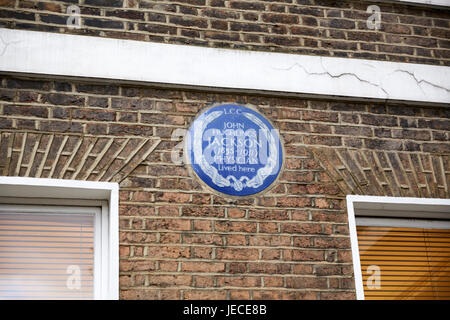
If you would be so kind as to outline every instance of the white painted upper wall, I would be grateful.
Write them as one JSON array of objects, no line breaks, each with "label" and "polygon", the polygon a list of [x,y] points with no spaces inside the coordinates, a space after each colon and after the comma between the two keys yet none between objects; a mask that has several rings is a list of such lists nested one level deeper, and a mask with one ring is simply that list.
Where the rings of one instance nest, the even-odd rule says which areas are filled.
[{"label": "white painted upper wall", "polygon": [[450,6],[450,0],[396,0],[395,2],[411,3],[416,4],[421,4],[437,6]]},{"label": "white painted upper wall", "polygon": [[450,103],[450,67],[368,60],[265,52],[209,48],[195,46],[167,44],[86,36],[8,29],[0,28],[0,71],[22,73],[122,80],[200,87],[208,87],[328,96],[383,99],[445,104]]}]

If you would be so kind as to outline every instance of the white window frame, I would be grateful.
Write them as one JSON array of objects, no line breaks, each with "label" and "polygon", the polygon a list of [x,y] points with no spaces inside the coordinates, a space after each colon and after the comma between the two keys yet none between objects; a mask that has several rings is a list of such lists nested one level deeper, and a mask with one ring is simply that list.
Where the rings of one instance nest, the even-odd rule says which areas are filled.
[{"label": "white window frame", "polygon": [[364,293],[356,225],[377,226],[400,226],[443,229],[450,228],[450,199],[431,199],[427,198],[393,197],[365,196],[355,195],[347,195],[347,208],[354,274],[357,300],[364,300]]},{"label": "white window frame", "polygon": [[29,213],[38,212],[43,210],[56,212],[63,209],[68,213],[79,213],[96,210],[95,231],[95,246],[98,252],[95,256],[94,271],[94,299],[105,300],[117,300],[119,296],[119,259],[118,230],[118,183],[112,183],[54,179],[11,177],[0,177],[0,211],[17,211],[18,207]]}]

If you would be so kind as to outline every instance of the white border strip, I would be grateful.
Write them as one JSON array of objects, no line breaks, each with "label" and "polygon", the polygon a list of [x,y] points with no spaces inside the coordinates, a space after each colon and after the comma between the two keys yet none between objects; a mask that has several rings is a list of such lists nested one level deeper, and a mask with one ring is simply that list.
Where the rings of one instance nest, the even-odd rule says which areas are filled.
[{"label": "white border strip", "polygon": [[394,0],[396,1],[393,0],[393,2],[400,2],[406,4],[410,4],[408,3],[419,5],[420,5],[441,6],[446,7],[450,6],[450,1],[448,0]]},{"label": "white border strip", "polygon": [[351,243],[352,257],[354,273],[355,283],[355,287],[357,300],[364,300],[364,295],[362,275],[361,268],[360,260],[359,249],[356,231],[356,224],[354,210],[353,205],[353,201],[349,200],[349,196],[347,196],[347,203],[348,217],[350,237]]},{"label": "white border strip", "polygon": [[389,227],[396,227],[415,228],[438,229],[450,229],[450,221],[435,220],[415,219],[389,218],[356,218],[356,226],[366,226]]},{"label": "white border strip", "polygon": [[362,0],[362,1],[370,3],[369,5],[375,3],[373,2],[385,3],[409,5],[425,7],[430,7],[442,9],[447,9],[444,7],[449,7],[450,5],[450,0],[380,0],[376,1],[370,0]]},{"label": "white border strip", "polygon": [[[450,219],[450,199],[434,199],[403,197],[388,197],[372,196],[346,195],[349,227],[355,282],[356,295],[358,300],[364,300],[364,294],[358,241],[357,236],[356,225],[362,224],[367,225],[368,221],[366,218],[358,218],[354,207],[363,208],[372,208],[375,210],[382,210],[383,219],[376,217],[371,219],[377,219],[377,225],[380,223],[384,225],[390,223],[394,223],[391,218],[397,217],[396,211],[400,212],[408,210],[414,215],[414,209],[420,212],[427,211],[427,218],[442,218],[444,214]],[[396,225],[399,222],[403,224],[408,220],[409,225],[412,226],[416,224],[418,220],[414,219],[396,219]],[[430,229],[440,226],[434,222],[422,220],[422,226],[424,221]],[[446,222],[440,227],[448,227],[448,223]]]},{"label": "white border strip", "polygon": [[211,87],[225,89],[250,90],[326,96],[408,101],[450,104],[450,67],[343,58],[210,48],[194,46],[166,44],[138,41],[21,30],[16,30],[0,28],[0,71],[6,72],[81,77],[200,87]]}]

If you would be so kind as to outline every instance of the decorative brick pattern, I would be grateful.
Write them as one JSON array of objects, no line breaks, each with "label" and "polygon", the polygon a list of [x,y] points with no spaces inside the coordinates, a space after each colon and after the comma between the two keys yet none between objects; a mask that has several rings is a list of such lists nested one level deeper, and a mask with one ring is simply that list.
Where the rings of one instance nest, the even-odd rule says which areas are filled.
[{"label": "decorative brick pattern", "polygon": [[[120,181],[120,299],[355,299],[354,283],[345,199],[346,194],[361,194],[449,198],[450,175],[449,109],[444,106],[424,108],[399,104],[314,100],[257,95],[176,90],[115,84],[23,78],[4,76],[0,83],[0,169],[2,175],[109,181]],[[187,127],[201,109],[218,102],[248,103],[255,106],[270,119],[280,131],[286,154],[285,167],[278,182],[270,191],[259,197],[230,201],[209,192],[191,177],[186,166],[173,164],[170,151],[181,141],[171,141],[172,130]]]},{"label": "decorative brick pattern", "polygon": [[159,145],[160,140],[141,138],[123,138],[89,137],[74,135],[19,132],[14,131],[10,132],[3,131],[1,135],[0,144],[0,175],[7,176],[14,176],[63,179],[121,182]]},{"label": "decorative brick pattern", "polygon": [[335,149],[313,149],[314,153],[335,183],[341,188],[345,194],[377,195],[403,197],[450,198],[449,186],[450,178],[450,153],[444,154],[427,154],[411,152],[386,151]]},{"label": "decorative brick pattern", "polygon": [[[92,0],[43,1],[38,0],[16,1],[5,0],[0,2],[0,27],[53,32],[70,33],[145,41],[195,45],[210,47],[283,52],[327,56],[346,57],[417,63],[450,65],[450,11],[443,9],[423,8],[401,4],[392,4],[376,2],[313,0],[248,1],[230,0],[173,1],[129,0],[100,1]],[[382,11],[381,30],[368,30],[366,22],[370,15],[365,9],[372,4],[378,5]],[[82,29],[71,29],[66,26],[68,17],[66,13],[67,7],[74,4],[80,6]]]}]

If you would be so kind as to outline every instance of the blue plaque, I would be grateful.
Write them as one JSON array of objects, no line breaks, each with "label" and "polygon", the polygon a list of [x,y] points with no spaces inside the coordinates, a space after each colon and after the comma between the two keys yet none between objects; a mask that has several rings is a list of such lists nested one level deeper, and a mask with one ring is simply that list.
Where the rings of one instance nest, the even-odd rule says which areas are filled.
[{"label": "blue plaque", "polygon": [[185,150],[186,159],[197,176],[212,189],[229,196],[251,196],[262,192],[270,187],[276,180],[281,170],[283,162],[283,150],[278,132],[264,116],[252,108],[240,105],[226,104],[212,107],[202,112],[192,123],[187,135]]}]

